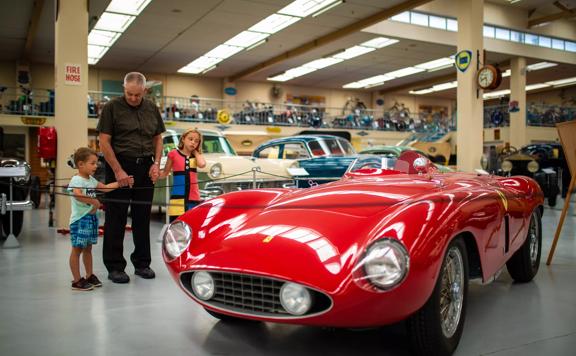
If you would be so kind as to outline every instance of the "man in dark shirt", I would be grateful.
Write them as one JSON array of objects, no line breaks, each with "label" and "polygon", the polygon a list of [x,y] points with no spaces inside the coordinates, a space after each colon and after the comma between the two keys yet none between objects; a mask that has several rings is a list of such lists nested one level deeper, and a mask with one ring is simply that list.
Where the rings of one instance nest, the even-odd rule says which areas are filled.
[{"label": "man in dark shirt", "polygon": [[[150,267],[151,260],[150,247],[150,223],[151,203],[154,192],[154,184],[159,175],[159,165],[162,153],[162,139],[161,134],[166,130],[157,107],[150,101],[144,98],[146,79],[141,73],[131,72],[124,77],[124,96],[113,99],[104,106],[98,125],[100,147],[108,164],[106,170],[106,183],[117,181],[123,188],[107,193],[105,205],[105,219],[103,249],[103,261],[109,273],[108,278],[115,283],[129,283],[129,277],[124,271],[127,263],[123,255],[124,235],[129,205],[131,210],[133,236],[135,248],[130,258],[135,268],[135,274],[147,279],[155,278],[155,273]],[[131,175],[134,179],[134,187],[128,187]]]}]

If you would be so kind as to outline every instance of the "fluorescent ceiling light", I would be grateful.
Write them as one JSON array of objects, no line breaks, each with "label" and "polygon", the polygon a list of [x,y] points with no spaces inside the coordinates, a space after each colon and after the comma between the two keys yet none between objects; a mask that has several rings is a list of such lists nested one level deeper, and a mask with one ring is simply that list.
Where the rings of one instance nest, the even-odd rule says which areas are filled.
[{"label": "fluorescent ceiling light", "polygon": [[281,75],[275,75],[277,76],[266,78],[269,79],[267,80],[276,81],[282,82],[287,81],[292,79],[295,78],[289,75],[283,74],[279,74]]},{"label": "fluorescent ceiling light", "polygon": [[297,67],[295,68],[294,68],[287,70],[285,74],[290,76],[295,77],[301,76],[317,70],[315,68],[305,67]]},{"label": "fluorescent ceiling light", "polygon": [[439,59],[419,64],[414,66],[414,67],[430,71],[435,70],[451,67],[455,64],[453,59],[448,57],[444,57]]},{"label": "fluorescent ceiling light", "polygon": [[435,91],[441,91],[450,89],[458,87],[457,86],[457,81],[452,81],[454,82],[443,83],[435,85],[431,88]]},{"label": "fluorescent ceiling light", "polygon": [[225,59],[243,50],[244,49],[243,47],[231,46],[223,44],[222,44],[213,49],[205,54],[204,56],[214,58]]},{"label": "fluorescent ceiling light", "polygon": [[365,86],[370,86],[376,84],[381,84],[389,80],[394,79],[395,78],[388,76],[390,75],[377,75],[357,82],[362,84]]},{"label": "fluorescent ceiling light", "polygon": [[511,74],[511,69],[508,69],[502,73],[502,77],[509,77]]},{"label": "fluorescent ceiling light", "polygon": [[374,51],[377,48],[373,48],[361,46],[354,46],[349,48],[344,51],[334,55],[333,57],[336,58],[346,60]]},{"label": "fluorescent ceiling light", "polygon": [[312,17],[316,17],[328,11],[345,2],[344,0],[336,0],[336,1],[322,8],[316,12],[312,14]]},{"label": "fluorescent ceiling light", "polygon": [[88,63],[89,65],[93,65],[97,63],[100,59],[101,58],[94,58],[88,57]]},{"label": "fluorescent ceiling light", "polygon": [[485,93],[483,94],[483,98],[486,99],[501,97],[510,94],[510,90],[508,89],[504,90],[494,91],[493,92]]},{"label": "fluorescent ceiling light", "polygon": [[547,62],[539,62],[539,63],[528,65],[527,68],[528,71],[532,71],[539,70],[556,66],[559,64]]},{"label": "fluorescent ceiling light", "polygon": [[88,44],[90,45],[111,46],[119,37],[122,33],[106,31],[98,30],[93,30],[89,33],[88,40]]},{"label": "fluorescent ceiling light", "polygon": [[325,8],[332,5],[334,6],[338,5],[343,2],[339,0],[297,0],[278,11],[279,14],[301,17],[305,17],[316,12]]},{"label": "fluorescent ceiling light", "polygon": [[117,32],[124,32],[135,18],[135,16],[104,12],[100,17],[94,28],[94,29],[99,30],[103,30]]},{"label": "fluorescent ceiling light", "polygon": [[291,16],[277,14],[273,14],[264,19],[248,29],[249,31],[273,34],[280,31],[285,28],[300,20],[300,18]]},{"label": "fluorescent ceiling light", "polygon": [[572,84],[576,84],[576,77],[573,77],[569,78],[547,82],[545,83],[553,86],[556,87],[564,86]]},{"label": "fluorescent ceiling light", "polygon": [[109,48],[109,47],[104,46],[92,45],[88,45],[88,57],[91,58],[100,58],[106,53]]},{"label": "fluorescent ceiling light", "polygon": [[267,42],[268,40],[269,39],[264,39],[256,43],[251,46],[246,48],[246,52],[247,51],[251,50]]},{"label": "fluorescent ceiling light", "polygon": [[224,43],[226,45],[241,47],[250,47],[255,44],[260,42],[270,36],[269,34],[250,31],[243,31],[229,40]]},{"label": "fluorescent ceiling light", "polygon": [[402,69],[387,73],[390,76],[396,78],[407,76],[418,73],[424,71],[424,69],[412,67],[407,67]]},{"label": "fluorescent ceiling light", "polygon": [[432,88],[425,88],[427,89],[413,90],[409,91],[409,94],[417,95],[421,95],[431,93],[436,91]]},{"label": "fluorescent ceiling light", "polygon": [[105,11],[132,15],[136,16],[140,14],[143,10],[152,0],[112,0],[108,6]]},{"label": "fluorescent ceiling light", "polygon": [[360,46],[370,47],[377,48],[382,48],[399,42],[399,40],[386,38],[387,37],[378,37],[376,38],[375,38],[360,44]]},{"label": "fluorescent ceiling light", "polygon": [[364,84],[357,82],[352,82],[354,83],[349,83],[344,85],[343,88],[350,89],[356,89],[364,87]]},{"label": "fluorescent ceiling light", "polygon": [[323,58],[319,59],[303,64],[302,67],[308,67],[316,69],[320,69],[339,63],[343,61],[343,59],[328,57],[330,58]]},{"label": "fluorescent ceiling light", "polygon": [[543,83],[539,83],[537,84],[527,85],[525,89],[527,91],[539,89],[548,87],[551,85]]}]

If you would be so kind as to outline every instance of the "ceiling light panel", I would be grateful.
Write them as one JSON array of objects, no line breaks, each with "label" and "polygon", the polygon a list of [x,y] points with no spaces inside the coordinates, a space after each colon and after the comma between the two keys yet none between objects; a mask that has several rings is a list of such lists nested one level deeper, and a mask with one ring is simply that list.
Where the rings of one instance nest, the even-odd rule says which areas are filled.
[{"label": "ceiling light panel", "polygon": [[321,69],[338,63],[343,61],[343,59],[342,59],[330,57],[328,58],[323,58],[312,61],[304,64],[302,67],[308,67],[317,69]]},{"label": "ceiling light panel", "polygon": [[308,67],[304,67],[300,66],[302,67],[298,67],[287,70],[285,74],[294,77],[298,77],[309,73],[317,70],[318,69]]},{"label": "ceiling light panel", "polygon": [[407,67],[402,69],[387,73],[387,75],[392,76],[390,77],[398,78],[411,75],[425,71],[425,70],[421,68],[411,67]]},{"label": "ceiling light panel", "polygon": [[129,26],[135,18],[135,16],[120,14],[104,12],[100,17],[94,28],[94,29],[99,30],[103,30],[117,32],[124,32]]},{"label": "ceiling light panel", "polygon": [[576,77],[573,77],[569,78],[547,82],[545,83],[556,87],[559,86],[569,85],[573,83],[576,83]]},{"label": "ceiling light panel", "polygon": [[250,31],[263,33],[272,34],[276,33],[300,20],[302,18],[298,17],[277,14],[273,14],[264,19],[248,29]]},{"label": "ceiling light panel", "polygon": [[221,45],[220,45],[208,52],[204,55],[206,57],[224,59],[228,58],[241,51],[245,48],[241,47],[233,46],[223,44]]},{"label": "ceiling light panel", "polygon": [[426,70],[435,70],[452,67],[454,64],[454,59],[448,57],[444,57],[439,59],[419,64],[413,67],[420,68]]},{"label": "ceiling light panel", "polygon": [[349,48],[344,51],[334,55],[333,57],[338,59],[347,60],[373,51],[377,49],[376,48],[360,46],[354,46]]},{"label": "ceiling light panel", "polygon": [[527,85],[525,89],[526,89],[526,91],[534,90],[539,89],[545,88],[551,86],[548,84],[543,83],[539,83],[537,84]]},{"label": "ceiling light panel", "polygon": [[279,14],[301,17],[305,17],[311,14],[313,14],[321,10],[337,3],[342,3],[342,0],[297,0],[278,11]]},{"label": "ceiling light panel", "polygon": [[268,78],[268,80],[275,81],[276,81],[282,82],[287,81],[292,79],[295,78],[289,75],[284,74],[280,74],[273,77]]},{"label": "ceiling light panel", "polygon": [[88,57],[91,58],[100,58],[106,53],[109,48],[109,47],[104,46],[92,45],[88,45]]},{"label": "ceiling light panel", "polygon": [[223,44],[228,45],[246,48],[260,42],[270,36],[270,34],[250,31],[243,31],[229,40]]},{"label": "ceiling light panel", "polygon": [[361,46],[377,48],[382,48],[399,42],[399,40],[386,38],[384,37],[378,37],[373,39],[372,39],[361,44],[359,45]]},{"label": "ceiling light panel", "polygon": [[112,12],[131,15],[135,16],[139,15],[148,4],[152,0],[112,0],[108,6],[106,10],[108,12]]},{"label": "ceiling light panel", "polygon": [[556,66],[559,64],[548,62],[540,62],[530,65],[528,65],[527,68],[528,71],[532,71],[539,70]]},{"label": "ceiling light panel", "polygon": [[363,88],[364,86],[364,84],[357,82],[352,82],[354,83],[349,83],[344,85],[343,88],[348,89],[354,89]]},{"label": "ceiling light panel", "polygon": [[88,44],[90,45],[111,46],[119,37],[122,33],[107,31],[97,30],[93,30],[89,33],[88,40]]},{"label": "ceiling light panel", "polygon": [[436,91],[432,88],[425,88],[427,89],[413,90],[409,91],[409,94],[417,95],[421,95],[431,93]]}]

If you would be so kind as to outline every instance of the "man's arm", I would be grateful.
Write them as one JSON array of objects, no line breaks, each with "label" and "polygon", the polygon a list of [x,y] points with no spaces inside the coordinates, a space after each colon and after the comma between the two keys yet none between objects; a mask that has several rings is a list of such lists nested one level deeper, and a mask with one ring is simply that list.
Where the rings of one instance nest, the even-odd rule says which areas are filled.
[{"label": "man's arm", "polygon": [[130,182],[130,178],[123,169],[118,161],[112,148],[111,141],[111,135],[103,133],[99,133],[99,140],[100,148],[103,153],[106,160],[108,164],[114,172],[116,179],[120,187],[127,186]]}]

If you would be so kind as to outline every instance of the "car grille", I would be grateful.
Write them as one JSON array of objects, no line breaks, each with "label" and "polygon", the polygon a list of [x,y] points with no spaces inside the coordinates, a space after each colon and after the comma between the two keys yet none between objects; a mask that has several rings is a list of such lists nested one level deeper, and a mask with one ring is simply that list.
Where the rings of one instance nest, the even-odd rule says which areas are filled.
[{"label": "car grille", "polygon": [[[215,295],[209,300],[203,302],[216,307],[227,310],[244,314],[263,316],[282,317],[294,317],[282,307],[280,300],[280,289],[285,282],[275,279],[252,275],[226,272],[209,272],[214,280],[216,288]],[[328,310],[332,304],[330,298],[322,293],[309,289],[310,293],[312,294],[313,306],[307,314],[316,314]],[[194,294],[190,283],[193,272],[188,272],[181,275],[181,280],[183,284],[190,293]]]},{"label": "car grille", "polygon": [[[242,190],[253,189],[254,186],[252,181],[237,181],[233,182],[219,181],[214,182],[208,182],[205,186],[204,190],[216,189],[225,193],[233,192]],[[281,180],[277,181],[256,181],[256,189],[269,188],[283,188],[287,184],[294,184],[294,180]]]}]

